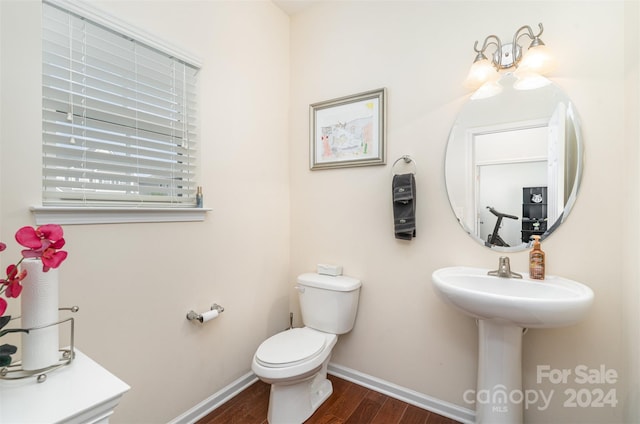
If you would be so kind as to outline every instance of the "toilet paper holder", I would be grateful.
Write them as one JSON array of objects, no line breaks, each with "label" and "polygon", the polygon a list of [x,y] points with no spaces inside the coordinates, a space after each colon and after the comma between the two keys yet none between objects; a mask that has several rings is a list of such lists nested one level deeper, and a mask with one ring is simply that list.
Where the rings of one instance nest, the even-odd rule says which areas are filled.
[{"label": "toilet paper holder", "polygon": [[[207,314],[206,312],[202,314],[197,313],[193,310],[190,310],[187,314],[186,316],[187,320],[191,321],[196,320],[200,322],[201,323],[203,323],[205,319],[204,315]],[[216,311],[220,313],[224,312],[224,307],[221,306],[215,303],[211,306],[210,311]]]}]

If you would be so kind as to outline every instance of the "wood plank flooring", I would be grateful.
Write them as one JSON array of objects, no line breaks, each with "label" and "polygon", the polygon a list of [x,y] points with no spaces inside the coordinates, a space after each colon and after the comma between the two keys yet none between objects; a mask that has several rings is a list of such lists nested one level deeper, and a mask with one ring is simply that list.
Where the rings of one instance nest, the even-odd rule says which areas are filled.
[{"label": "wood plank flooring", "polygon": [[[334,392],[304,424],[457,424],[454,420],[441,416],[334,376],[328,375],[333,385]],[[269,392],[270,386],[265,383],[258,381],[196,423],[199,424],[267,424],[267,415]]]}]

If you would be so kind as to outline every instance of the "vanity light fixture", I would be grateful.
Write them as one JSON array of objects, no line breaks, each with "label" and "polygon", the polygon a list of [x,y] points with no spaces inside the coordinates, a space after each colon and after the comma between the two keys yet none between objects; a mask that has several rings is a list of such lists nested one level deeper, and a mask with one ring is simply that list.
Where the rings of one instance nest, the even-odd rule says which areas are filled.
[{"label": "vanity light fixture", "polygon": [[[486,37],[480,49],[478,49],[478,41],[474,43],[475,58],[464,85],[471,89],[475,89],[487,82],[495,82],[499,77],[498,71],[514,67],[518,68],[518,72],[534,73],[542,75],[552,70],[554,63],[553,58],[543,41],[539,38],[543,31],[543,24],[539,23],[539,33],[534,35],[532,28],[527,25],[521,27],[515,33],[512,42],[505,44],[495,35],[490,35]],[[523,53],[523,47],[517,43],[522,36],[527,36],[532,40],[525,53]],[[484,54],[490,46],[495,46],[494,53],[490,55],[491,60]]]}]

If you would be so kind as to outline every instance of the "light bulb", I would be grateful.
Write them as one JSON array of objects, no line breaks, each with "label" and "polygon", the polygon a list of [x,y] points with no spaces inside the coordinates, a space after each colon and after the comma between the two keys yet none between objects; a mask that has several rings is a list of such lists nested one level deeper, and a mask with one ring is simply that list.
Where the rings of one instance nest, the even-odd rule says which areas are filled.
[{"label": "light bulb", "polygon": [[504,90],[498,81],[490,81],[483,84],[480,88],[476,90],[470,98],[472,100],[477,100],[489,98],[495,96]]},{"label": "light bulb", "polygon": [[486,58],[474,62],[470,69],[464,84],[468,89],[476,89],[488,81],[495,81],[498,77],[498,72],[490,61]]},{"label": "light bulb", "polygon": [[528,48],[517,68],[527,71],[535,72],[543,75],[553,70],[555,66],[555,61],[548,48],[543,44]]},{"label": "light bulb", "polygon": [[534,72],[519,69],[514,73],[517,79],[513,86],[517,90],[531,90],[543,87],[552,83],[550,80]]}]

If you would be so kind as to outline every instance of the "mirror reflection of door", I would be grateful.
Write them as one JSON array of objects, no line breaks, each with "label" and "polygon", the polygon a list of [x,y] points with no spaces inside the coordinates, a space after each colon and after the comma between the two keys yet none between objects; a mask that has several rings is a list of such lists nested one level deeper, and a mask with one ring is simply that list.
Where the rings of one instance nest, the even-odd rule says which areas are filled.
[{"label": "mirror reflection of door", "polygon": [[566,107],[563,103],[559,103],[551,117],[548,128],[548,222],[549,226],[553,225],[557,219],[561,216],[567,199],[565,197],[565,180],[570,180],[565,175],[566,137],[566,129],[564,116],[566,116]]},{"label": "mirror reflection of door", "polygon": [[498,234],[510,247],[517,246],[523,243],[521,238],[522,218],[522,193],[523,187],[545,186],[547,179],[547,160],[537,160],[525,162],[481,165],[478,172],[479,178],[479,200],[477,209],[479,222],[479,237],[484,240],[489,241],[489,236],[493,233],[497,217],[486,208],[490,206],[499,212],[518,217],[518,220],[503,218]]},{"label": "mirror reflection of door", "polygon": [[547,160],[548,150],[548,133],[549,129],[546,125],[538,126],[512,129],[475,135],[473,144],[475,169],[475,209],[476,213],[475,234],[482,240],[488,241],[494,231],[498,217],[489,211],[488,206],[501,213],[515,216],[519,219],[503,218],[498,233],[500,237],[510,247],[522,245],[522,206],[523,196],[522,191],[524,187],[548,186],[549,169]]}]

